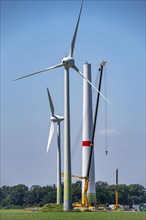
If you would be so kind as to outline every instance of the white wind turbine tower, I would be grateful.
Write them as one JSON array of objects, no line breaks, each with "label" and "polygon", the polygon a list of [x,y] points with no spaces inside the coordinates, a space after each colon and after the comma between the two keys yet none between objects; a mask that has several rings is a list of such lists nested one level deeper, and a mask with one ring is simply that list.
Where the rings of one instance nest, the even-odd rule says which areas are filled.
[{"label": "white wind turbine tower", "polygon": [[109,102],[109,101],[106,97],[102,95],[102,93],[98,91],[96,87],[84,76],[80,70],[76,67],[74,57],[73,59],[73,54],[74,50],[76,37],[78,29],[81,13],[83,5],[83,0],[82,2],[77,22],[72,41],[70,50],[69,55],[63,58],[61,63],[58,64],[48,68],[30,74],[19,78],[15,79],[15,81],[18,80],[34,75],[50,70],[61,67],[63,66],[64,68],[64,211],[68,211],[72,209],[72,204],[71,185],[71,155],[70,150],[71,152],[70,145],[70,101],[69,96],[70,98],[69,91],[69,69],[72,68],[86,80],[105,100]]},{"label": "white wind turbine tower", "polygon": [[52,116],[50,117],[51,123],[50,131],[49,135],[47,149],[47,153],[49,150],[49,149],[53,135],[54,131],[54,127],[55,125],[53,124],[57,123],[57,204],[61,204],[62,202],[62,196],[61,179],[61,146],[60,142],[61,144],[60,137],[60,122],[64,120],[64,117],[59,115],[53,114],[55,113],[54,108],[54,107],[49,90],[47,87],[47,89],[48,95],[50,107],[51,112]]}]

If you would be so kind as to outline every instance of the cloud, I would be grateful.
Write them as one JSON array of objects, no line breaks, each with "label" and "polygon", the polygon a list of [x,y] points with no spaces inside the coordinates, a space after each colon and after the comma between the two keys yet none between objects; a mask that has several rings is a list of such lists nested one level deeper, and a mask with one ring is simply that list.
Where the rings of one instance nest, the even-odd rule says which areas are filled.
[{"label": "cloud", "polygon": [[99,132],[98,134],[102,136],[106,134],[106,135],[113,136],[121,135],[122,133],[122,132],[116,129],[104,129],[100,131]]}]

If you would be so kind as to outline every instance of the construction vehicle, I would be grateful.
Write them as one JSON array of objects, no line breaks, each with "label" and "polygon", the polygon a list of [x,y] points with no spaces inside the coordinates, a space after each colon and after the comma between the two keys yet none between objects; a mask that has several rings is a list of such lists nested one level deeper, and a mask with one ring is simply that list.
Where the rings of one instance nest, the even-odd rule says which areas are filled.
[{"label": "construction vehicle", "polygon": [[[75,207],[80,207],[89,208],[91,207],[88,201],[87,194],[89,182],[90,181],[89,178],[91,163],[92,155],[94,144],[95,131],[96,127],[97,116],[99,104],[100,95],[101,87],[102,76],[103,72],[103,68],[106,63],[106,61],[103,61],[100,65],[100,70],[99,68],[100,73],[99,80],[98,91],[96,105],[94,119],[92,135],[92,138],[90,144],[91,148],[89,158],[87,169],[86,175],[85,177],[81,176],[71,175],[73,177],[81,179],[85,179],[84,187],[84,191],[83,195],[84,193],[83,199],[81,204],[76,203],[72,205]],[[62,175],[63,176],[64,176],[63,172]]]}]

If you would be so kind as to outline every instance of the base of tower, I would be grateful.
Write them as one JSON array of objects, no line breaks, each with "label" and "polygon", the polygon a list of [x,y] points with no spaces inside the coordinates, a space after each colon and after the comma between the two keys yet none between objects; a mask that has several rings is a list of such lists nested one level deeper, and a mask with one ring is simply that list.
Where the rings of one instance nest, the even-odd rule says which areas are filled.
[{"label": "base of tower", "polygon": [[[94,193],[87,193],[88,204],[91,206],[96,206],[96,194]],[[82,205],[84,202],[84,193],[82,193]]]}]

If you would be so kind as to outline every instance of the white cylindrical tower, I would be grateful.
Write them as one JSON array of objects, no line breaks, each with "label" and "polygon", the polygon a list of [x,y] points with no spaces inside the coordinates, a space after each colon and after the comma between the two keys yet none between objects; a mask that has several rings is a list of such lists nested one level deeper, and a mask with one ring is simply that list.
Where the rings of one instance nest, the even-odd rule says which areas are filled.
[{"label": "white cylindrical tower", "polygon": [[[91,142],[92,136],[93,122],[92,103],[92,89],[90,84],[84,79],[83,80],[83,132],[82,151],[82,176],[86,176],[88,163],[89,159],[89,156],[91,148],[90,144]],[[89,184],[87,194],[88,202],[93,205],[96,204],[96,198],[95,181],[95,177],[94,158],[94,150],[93,148],[91,163],[89,178]],[[84,70],[83,71],[85,77],[90,81],[91,81],[91,64],[85,63],[83,67]],[[84,199],[84,188],[85,180],[82,180],[82,203]]]},{"label": "white cylindrical tower", "polygon": [[69,83],[69,68],[65,68],[64,71],[64,211],[70,211],[72,208],[72,199],[71,182],[71,157],[70,140],[70,106]]},{"label": "white cylindrical tower", "polygon": [[61,136],[60,133],[60,122],[61,121],[57,122],[57,144],[58,142],[57,149],[57,204],[62,204],[62,193],[61,178],[61,145],[60,140]]}]

